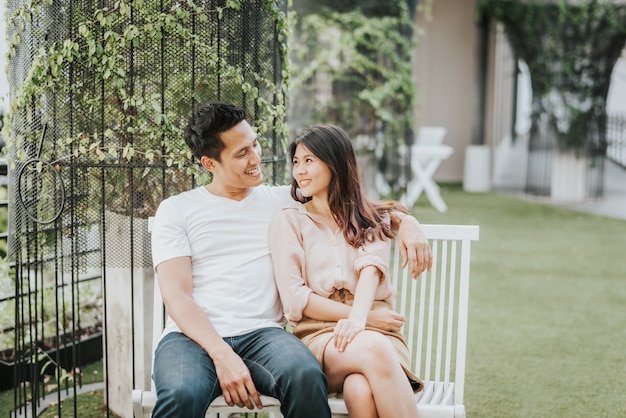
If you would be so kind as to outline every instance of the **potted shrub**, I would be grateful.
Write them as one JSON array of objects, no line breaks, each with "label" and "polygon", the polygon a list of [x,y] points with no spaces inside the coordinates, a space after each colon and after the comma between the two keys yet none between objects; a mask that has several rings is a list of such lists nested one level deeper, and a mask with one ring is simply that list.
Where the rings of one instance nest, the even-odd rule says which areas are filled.
[{"label": "potted shrub", "polygon": [[531,149],[555,148],[552,170],[551,197],[557,200],[581,200],[588,197],[587,172],[592,166],[595,157],[604,155],[606,149],[604,113],[612,71],[626,40],[626,5],[617,2],[592,0],[583,2],[560,0],[555,1],[481,0],[478,6],[480,14],[497,20],[502,23],[515,54],[528,65],[531,79],[532,93],[530,144]]},{"label": "potted shrub", "polygon": [[[83,287],[91,294],[82,299],[82,305],[76,308],[81,311],[75,316],[81,320],[81,335],[75,335],[71,330],[72,313],[66,308],[58,319],[53,317],[55,310],[53,298],[44,299],[48,305],[41,309],[45,314],[34,326],[37,337],[27,335],[21,337],[37,343],[30,346],[28,353],[16,353],[16,331],[14,327],[4,328],[8,324],[12,324],[15,317],[15,300],[9,299],[0,304],[0,352],[0,392],[13,388],[14,376],[20,376],[33,383],[46,381],[44,376],[50,376],[60,373],[73,376],[75,370],[102,358],[102,319],[101,298],[99,294],[99,286]],[[52,292],[51,287],[46,293]],[[60,328],[61,334],[56,333]],[[98,293],[93,291],[97,287]]]}]

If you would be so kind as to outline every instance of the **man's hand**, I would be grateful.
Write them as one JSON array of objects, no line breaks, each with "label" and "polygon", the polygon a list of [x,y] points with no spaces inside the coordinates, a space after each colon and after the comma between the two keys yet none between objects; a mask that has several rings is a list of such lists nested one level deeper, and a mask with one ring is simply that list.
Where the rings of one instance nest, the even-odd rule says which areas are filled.
[{"label": "man's hand", "polygon": [[249,409],[254,409],[254,405],[261,410],[263,406],[260,399],[260,395],[253,382],[249,370],[243,361],[226,343],[225,347],[217,353],[213,352],[212,358],[214,363],[217,376],[226,403],[230,406],[246,407]]},{"label": "man's hand", "polygon": [[366,325],[387,331],[396,332],[400,331],[405,321],[405,317],[388,308],[376,308],[369,312]]},{"label": "man's hand", "polygon": [[416,219],[411,216],[404,216],[401,221],[396,239],[397,243],[399,247],[402,260],[402,267],[406,266],[408,261],[410,264],[410,271],[411,277],[415,279],[425,270],[431,271],[432,265],[432,255],[430,246],[421,229]]},{"label": "man's hand", "polygon": [[227,404],[253,409],[255,404],[259,409],[263,408],[260,397],[252,380],[249,370],[243,361],[219,335],[206,315],[192,297],[193,279],[191,257],[186,256],[171,259],[161,263],[157,267],[158,278],[162,296],[169,315],[179,326],[182,332],[204,348],[213,361],[220,386]]}]

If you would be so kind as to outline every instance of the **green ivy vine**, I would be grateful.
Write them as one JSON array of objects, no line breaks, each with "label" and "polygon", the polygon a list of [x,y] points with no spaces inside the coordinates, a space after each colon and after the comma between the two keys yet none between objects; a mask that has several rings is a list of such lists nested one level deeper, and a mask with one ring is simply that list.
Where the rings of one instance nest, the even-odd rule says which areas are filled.
[{"label": "green ivy vine", "polygon": [[[90,12],[66,6],[67,19],[74,29],[67,38],[51,40],[36,51],[24,80],[12,90],[10,109],[3,131],[7,140],[6,151],[12,168],[16,161],[24,161],[38,133],[15,129],[17,120],[23,125],[43,125],[46,121],[46,99],[55,94],[70,96],[83,116],[77,116],[72,134],[56,140],[47,158],[57,163],[73,158],[110,163],[140,162],[145,164],[160,163],[193,173],[197,168],[190,164],[191,154],[182,139],[182,130],[190,111],[189,102],[206,100],[210,74],[218,71],[222,90],[246,94],[263,113],[254,123],[261,138],[270,131],[286,138],[285,115],[285,96],[288,78],[287,58],[283,59],[282,76],[280,83],[250,71],[244,74],[242,68],[230,64],[226,55],[218,53],[218,47],[192,31],[192,23],[202,24],[216,16],[221,19],[227,9],[239,10],[245,0],[226,0],[223,7],[211,8],[194,0],[158,2],[142,0],[118,0]],[[133,69],[133,75],[127,72],[134,64],[128,50],[145,48],[142,54],[153,54],[150,46],[164,37],[176,37],[187,55],[194,54],[204,65],[203,74],[197,74],[197,89],[188,97],[190,73],[186,81],[166,88],[166,98],[157,82],[147,81],[140,89],[133,83],[155,69],[145,66]],[[17,59],[24,32],[29,29],[36,33],[38,27],[49,18],[47,12],[59,5],[52,0],[26,0],[8,15],[9,61]],[[288,27],[287,15],[276,0],[265,0],[264,4],[275,20],[281,52],[286,58]],[[71,76],[78,77],[87,73],[97,88],[70,81]],[[96,122],[100,112],[104,112],[109,120],[116,121],[103,126]],[[268,93],[277,99],[267,100]],[[97,92],[104,91],[104,98]]]},{"label": "green ivy vine", "polygon": [[[413,104],[415,97],[415,85],[411,75],[411,50],[414,46],[412,34],[413,23],[405,1],[395,1],[399,13],[393,15],[375,16],[367,15],[358,8],[347,11],[336,11],[328,7],[299,17],[293,49],[294,69],[292,76],[293,90],[297,92],[311,91],[311,123],[335,123],[346,129],[354,140],[365,137],[371,140],[364,143],[357,143],[360,151],[388,147],[396,147],[410,137],[413,126]],[[330,85],[333,91],[325,97],[315,92],[320,76],[325,78],[322,82]]]}]

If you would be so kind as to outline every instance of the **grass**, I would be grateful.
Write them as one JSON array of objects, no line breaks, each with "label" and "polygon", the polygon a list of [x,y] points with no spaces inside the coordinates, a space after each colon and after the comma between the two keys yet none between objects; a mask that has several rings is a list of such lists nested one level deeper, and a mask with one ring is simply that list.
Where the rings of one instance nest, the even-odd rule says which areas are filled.
[{"label": "grass", "polygon": [[488,417],[626,417],[626,402],[623,394],[626,381],[625,316],[626,296],[626,221],[570,211],[494,193],[466,194],[457,186],[443,186],[442,195],[449,208],[445,214],[436,212],[422,195],[412,212],[423,223],[480,224],[480,241],[472,247],[472,263],[465,400],[469,418]]},{"label": "grass", "polygon": [[[467,194],[458,186],[442,186],[442,195],[449,208],[444,214],[434,211],[423,195],[412,210],[421,223],[480,224],[480,241],[473,245],[465,401],[468,418],[619,417],[626,416],[626,404],[623,393],[626,380],[626,316],[623,311],[626,304],[626,221],[570,211],[495,193]],[[103,416],[103,410],[92,406],[83,410],[84,396],[102,401],[102,394],[86,394],[79,397],[80,417]],[[12,391],[0,395],[0,417],[7,416],[5,401],[12,405]],[[63,408],[71,410],[72,405]]]},{"label": "grass", "polygon": [[[77,396],[76,404],[72,398],[65,399],[61,403],[62,416],[86,417],[106,417],[104,398],[104,390],[97,390],[81,394]],[[53,405],[42,412],[39,416],[39,418],[58,418],[59,416],[57,405]],[[113,418],[118,416],[110,412],[109,417]]]},{"label": "grass", "polygon": [[[74,398],[71,397],[61,401],[61,416],[71,417],[70,416],[90,418],[94,417],[102,417],[106,416],[103,390],[97,390],[81,394],[76,397],[76,412],[74,409]],[[86,366],[81,369],[81,374],[82,384],[85,385],[103,381],[103,362],[99,361]],[[8,417],[11,411],[15,409],[13,402],[13,391],[11,390],[0,393],[0,417]],[[40,418],[53,418],[59,416],[59,411],[58,404],[53,404],[39,415]],[[47,392],[54,390],[56,381],[52,380],[47,383]],[[114,418],[118,416],[109,412],[109,417]]]}]

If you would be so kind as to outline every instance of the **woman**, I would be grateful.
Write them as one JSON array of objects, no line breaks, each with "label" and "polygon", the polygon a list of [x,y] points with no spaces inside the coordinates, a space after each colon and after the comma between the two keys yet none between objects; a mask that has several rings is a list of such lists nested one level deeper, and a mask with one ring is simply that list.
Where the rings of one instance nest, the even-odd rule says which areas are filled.
[{"label": "woman", "polygon": [[409,371],[407,346],[400,332],[404,318],[396,314],[384,323],[375,320],[375,314],[390,312],[395,294],[387,277],[390,240],[393,236],[390,217],[407,210],[392,202],[374,204],[365,197],[361,187],[358,167],[350,138],[341,128],[329,124],[308,128],[290,144],[289,153],[293,163],[292,197],[297,201],[280,210],[270,226],[270,247],[276,281],[287,319],[295,325],[294,332],[317,356],[329,380],[329,391],[343,393],[350,417],[417,417],[417,409],[413,393],[422,389],[424,383]]}]

